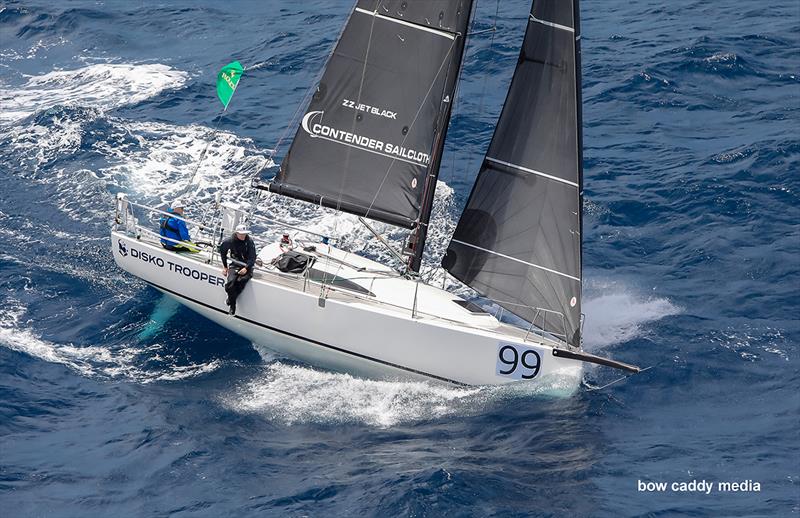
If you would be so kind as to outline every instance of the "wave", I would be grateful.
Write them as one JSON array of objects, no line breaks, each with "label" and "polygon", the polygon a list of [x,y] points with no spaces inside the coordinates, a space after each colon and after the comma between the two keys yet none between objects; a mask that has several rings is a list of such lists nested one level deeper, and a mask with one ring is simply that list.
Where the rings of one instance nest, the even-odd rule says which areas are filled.
[{"label": "wave", "polygon": [[[59,107],[40,114],[25,123],[0,132],[0,142],[4,148],[0,153],[17,177],[52,186],[58,191],[52,198],[59,201],[61,209],[74,220],[109,219],[114,192],[128,192],[134,200],[156,204],[168,201],[179,194],[187,196],[198,205],[210,202],[218,191],[229,193],[233,198],[242,195],[249,187],[248,178],[272,162],[256,148],[252,141],[229,132],[218,131],[199,125],[182,126],[158,122],[137,122],[106,115],[98,109]],[[99,164],[93,170],[69,168],[75,162]],[[209,149],[199,166],[198,160],[205,148]]]},{"label": "wave", "polygon": [[223,404],[236,411],[244,413],[256,413],[290,424],[301,422],[333,423],[358,422],[380,427],[392,426],[399,423],[423,419],[435,419],[456,412],[475,408],[485,390],[441,387],[425,383],[376,381],[356,378],[349,375],[320,371],[306,367],[275,362],[266,366],[263,374],[239,387],[234,393],[223,398]]},{"label": "wave", "polygon": [[7,301],[0,313],[0,344],[11,350],[51,363],[61,364],[86,377],[104,379],[125,379],[143,383],[149,383],[159,381],[177,381],[196,377],[217,370],[223,363],[216,359],[206,363],[183,365],[172,364],[150,371],[141,367],[140,355],[158,356],[158,344],[145,348],[135,346],[122,346],[115,348],[108,346],[84,346],[54,343],[38,336],[21,321],[26,309],[23,306],[13,301]]},{"label": "wave", "polygon": [[107,64],[95,64],[73,70],[55,71],[36,76],[29,76],[25,84],[13,87],[6,85],[0,92],[0,123],[7,123],[21,119],[56,106],[75,106],[108,110],[141,102],[155,96],[168,89],[175,89],[183,86],[189,77],[187,73],[162,64]]},{"label": "wave", "polygon": [[755,362],[776,357],[786,362],[790,361],[791,342],[787,335],[787,330],[769,326],[760,326],[747,322],[740,325],[719,330],[711,330],[709,339],[711,343],[735,353],[744,361]]}]

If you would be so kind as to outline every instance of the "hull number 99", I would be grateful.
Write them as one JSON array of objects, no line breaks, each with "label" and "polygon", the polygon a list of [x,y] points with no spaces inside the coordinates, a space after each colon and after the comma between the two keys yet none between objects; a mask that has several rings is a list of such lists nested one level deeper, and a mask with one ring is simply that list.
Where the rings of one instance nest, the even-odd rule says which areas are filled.
[{"label": "hull number 99", "polygon": [[541,370],[542,361],[540,353],[533,349],[511,343],[501,342],[498,345],[498,349],[496,365],[496,375],[503,376],[523,380],[529,380],[535,378]]}]

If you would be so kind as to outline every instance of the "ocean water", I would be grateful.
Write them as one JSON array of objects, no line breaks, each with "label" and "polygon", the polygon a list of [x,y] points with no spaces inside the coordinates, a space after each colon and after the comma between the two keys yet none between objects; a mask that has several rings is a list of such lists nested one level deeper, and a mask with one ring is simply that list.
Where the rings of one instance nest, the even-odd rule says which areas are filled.
[{"label": "ocean water", "polygon": [[[290,122],[319,73],[352,4],[345,1],[7,1],[0,3],[0,514],[4,516],[793,516],[800,514],[800,375],[798,371],[800,260],[800,7],[795,0],[750,3],[694,0],[582,2],[585,171],[585,348],[651,369],[623,380],[609,369],[589,368],[576,395],[557,399],[524,389],[458,388],[422,383],[370,381],[323,371],[273,355],[265,344],[252,344],[171,302],[113,265],[108,237],[114,194],[124,192],[140,202],[157,203],[187,192],[198,207],[216,195],[247,200],[247,178],[284,156],[293,133]],[[427,264],[435,264],[447,243],[489,140],[516,59],[529,4],[524,0],[479,1],[457,105],[444,158]],[[284,200],[267,199],[266,210],[351,237],[348,246],[371,256],[380,251],[350,219]],[[236,58],[249,68],[216,134],[212,131],[219,111],[213,84],[217,69]],[[712,492],[640,491],[640,483],[696,481],[715,483]],[[718,491],[717,482],[758,482],[760,491]],[[381,226],[394,239],[401,234]]]}]

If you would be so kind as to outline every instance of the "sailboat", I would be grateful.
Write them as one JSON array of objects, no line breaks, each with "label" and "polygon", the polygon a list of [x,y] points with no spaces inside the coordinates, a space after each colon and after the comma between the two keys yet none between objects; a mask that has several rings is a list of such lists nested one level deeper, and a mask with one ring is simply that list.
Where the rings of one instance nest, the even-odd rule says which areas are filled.
[{"label": "sailboat", "polygon": [[[545,384],[567,379],[576,387],[588,362],[636,373],[640,368],[581,350],[582,165],[579,0],[534,0],[520,54],[495,132],[442,263],[443,270],[481,296],[467,300],[422,278],[419,274],[434,201],[434,193],[473,10],[472,0],[433,0],[419,3],[396,0],[357,0],[276,175],[270,181],[254,180],[253,188],[355,215],[371,230],[402,267],[395,268],[337,247],[335,238],[228,203],[218,203],[220,217],[205,227],[197,241],[210,241],[199,253],[167,252],[147,224],[140,224],[137,215],[161,213],[118,194],[111,247],[117,265],[193,310],[237,334],[313,366],[379,379],[424,379],[462,385]],[[262,245],[256,272],[240,297],[236,315],[228,315],[216,244],[242,222],[278,227],[286,235]],[[410,230],[403,250],[395,250],[370,224],[370,219]],[[288,253],[300,261],[292,271],[279,267]]]}]

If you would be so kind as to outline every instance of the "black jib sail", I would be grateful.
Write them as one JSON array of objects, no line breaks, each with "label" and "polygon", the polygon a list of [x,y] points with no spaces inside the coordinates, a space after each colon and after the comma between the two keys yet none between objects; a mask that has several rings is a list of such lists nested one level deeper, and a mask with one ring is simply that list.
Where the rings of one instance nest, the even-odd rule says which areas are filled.
[{"label": "black jib sail", "polygon": [[577,346],[580,342],[581,290],[581,242],[582,164],[579,21],[577,0],[534,0],[521,52],[499,122],[469,199],[442,264],[452,275],[508,310]]},{"label": "black jib sail", "polygon": [[435,185],[439,160],[464,47],[472,0],[358,0],[277,175],[267,187],[270,191],[408,228],[419,224],[425,185]]}]

